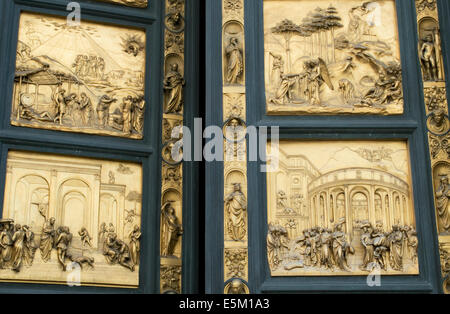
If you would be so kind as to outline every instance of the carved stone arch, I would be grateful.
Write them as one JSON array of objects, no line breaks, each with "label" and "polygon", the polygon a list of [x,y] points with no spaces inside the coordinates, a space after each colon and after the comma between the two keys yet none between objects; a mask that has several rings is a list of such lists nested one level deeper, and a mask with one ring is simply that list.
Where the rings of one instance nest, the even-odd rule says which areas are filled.
[{"label": "carved stone arch", "polygon": [[319,223],[321,226],[327,226],[328,222],[328,212],[327,214],[328,208],[328,199],[327,194],[325,191],[321,191],[319,195],[319,209],[318,213]]},{"label": "carved stone arch", "polygon": [[[61,182],[58,187],[57,202],[57,206],[55,214],[56,222],[57,225],[65,225],[65,216],[68,211],[64,207],[69,204],[65,203],[65,198],[71,193],[73,193],[69,195],[74,195],[77,193],[81,194],[86,200],[83,213],[83,227],[87,228],[89,232],[97,231],[94,227],[92,219],[93,204],[92,200],[93,192],[91,185],[83,179],[78,177],[70,177]],[[81,220],[72,221],[68,226],[73,234],[77,234],[79,230],[73,230],[74,227],[78,228]],[[74,206],[81,206],[81,204],[79,203]]]},{"label": "carved stone arch", "polygon": [[283,185],[287,183],[288,174],[286,171],[282,170],[276,174],[276,186],[278,189],[278,190],[274,192],[278,194],[279,190],[283,190],[286,194],[287,193],[286,188],[288,187]]},{"label": "carved stone arch", "polygon": [[392,194],[393,201],[393,205],[392,209],[393,213],[393,223],[398,225],[403,223],[402,214],[402,209],[401,196],[399,192],[398,191],[394,191]]},{"label": "carved stone arch", "polygon": [[402,193],[401,198],[402,206],[405,217],[404,218],[404,224],[409,225],[415,224],[414,223],[414,218],[413,211],[409,210],[408,202],[407,199],[406,195]]},{"label": "carved stone arch", "polygon": [[225,193],[229,193],[232,192],[234,183],[240,183],[241,185],[242,193],[247,196],[247,178],[243,170],[239,168],[235,167],[229,169],[225,175]]},{"label": "carved stone arch", "polygon": [[50,190],[49,182],[42,176],[35,174],[28,174],[19,178],[16,182],[14,189],[14,194],[13,198],[14,200],[13,207],[9,216],[14,219],[19,223],[39,228],[35,229],[39,231],[43,223],[44,219],[39,212],[39,209],[42,208],[45,214],[48,214],[48,197],[46,204],[33,204],[33,199],[32,201],[33,193],[38,189],[45,189],[48,195]]},{"label": "carved stone arch", "polygon": [[339,221],[339,219],[344,218],[346,218],[346,203],[345,190],[341,189],[337,189],[334,191],[336,191],[334,195],[335,203],[334,201],[335,211],[335,221]]},{"label": "carved stone arch", "polygon": [[69,227],[70,232],[75,236],[73,237],[78,237],[78,233],[82,227],[87,227],[89,223],[89,207],[88,203],[89,201],[84,194],[77,190],[71,190],[63,194],[62,201],[60,224],[58,225]]},{"label": "carved stone arch", "polygon": [[[360,186],[358,186],[351,189],[350,194],[351,209],[352,217],[353,221],[362,220],[369,220],[370,202],[370,195],[369,191],[365,188]],[[360,196],[365,196],[363,197]]]}]

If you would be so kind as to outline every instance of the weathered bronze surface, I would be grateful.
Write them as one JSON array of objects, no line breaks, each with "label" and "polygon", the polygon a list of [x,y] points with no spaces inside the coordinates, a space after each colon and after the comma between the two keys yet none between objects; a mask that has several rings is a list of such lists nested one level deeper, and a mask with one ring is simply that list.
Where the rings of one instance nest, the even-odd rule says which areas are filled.
[{"label": "weathered bronze surface", "polygon": [[402,73],[401,68],[396,9],[394,0],[387,0],[366,2],[358,0],[336,1],[318,0],[264,0],[265,75],[267,107],[268,114],[367,114],[390,115],[403,113]]},{"label": "weathered bronze surface", "polygon": [[128,29],[116,26],[99,24],[83,21],[80,26],[69,26],[64,18],[22,12],[20,22],[11,123],[18,126],[94,134],[117,136],[138,139],[143,138],[145,106],[144,90],[145,76],[145,32],[135,29]]},{"label": "weathered bronze surface", "polygon": [[[40,282],[60,284],[112,286],[135,288],[139,286],[139,265],[141,234],[142,166],[135,164],[83,158],[14,151],[10,151],[8,155],[3,218],[0,222],[1,259],[0,280],[19,282]],[[109,179],[114,176],[114,183]]]},{"label": "weathered bronze surface", "polygon": [[418,242],[416,232],[407,142],[369,141],[330,141],[316,142],[294,141],[281,141],[278,170],[267,175],[268,223],[267,247],[269,263],[273,276],[312,276],[319,275],[330,276],[365,275],[374,270],[379,270],[381,274],[394,275],[418,274],[418,263],[417,256]]}]

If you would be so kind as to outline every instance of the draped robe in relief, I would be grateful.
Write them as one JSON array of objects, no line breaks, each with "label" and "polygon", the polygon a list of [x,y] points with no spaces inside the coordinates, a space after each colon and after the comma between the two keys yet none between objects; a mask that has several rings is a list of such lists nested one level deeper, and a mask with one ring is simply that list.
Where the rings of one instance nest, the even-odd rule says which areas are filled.
[{"label": "draped robe in relief", "polygon": [[25,233],[20,229],[14,233],[12,240],[14,243],[12,251],[12,266],[13,270],[18,271],[20,270],[22,264],[23,258]]},{"label": "draped robe in relief", "polygon": [[243,70],[243,60],[240,48],[239,48],[238,44],[233,42],[226,48],[226,52],[228,56],[227,74],[226,78],[228,82],[232,84],[236,84],[239,77],[242,74]]},{"label": "draped robe in relief", "polygon": [[7,264],[10,262],[12,256],[12,252],[13,246],[12,237],[9,231],[10,230],[4,230],[0,235],[0,240],[3,247],[2,250],[2,261]]},{"label": "draped robe in relief", "polygon": [[391,234],[390,239],[390,259],[391,267],[395,270],[401,271],[403,267],[403,255],[402,257],[403,247],[402,243],[403,239],[403,235],[401,231],[395,231]]},{"label": "draped robe in relief", "polygon": [[169,98],[166,109],[166,113],[177,113],[182,110],[183,102],[183,86],[185,83],[184,79],[178,71],[171,70],[167,75],[164,81],[164,87],[166,90],[170,90]]},{"label": "draped robe in relief", "polygon": [[54,226],[50,221],[46,221],[43,227],[42,234],[40,242],[40,248],[42,259],[44,262],[48,262],[50,260],[51,256],[51,252],[53,248],[54,242],[54,235],[55,229],[54,231]]},{"label": "draped robe in relief", "polygon": [[228,198],[226,204],[226,208],[228,215],[228,230],[229,234],[233,240],[238,241],[242,240],[245,236],[246,232],[245,228],[246,222],[246,218],[247,202],[246,198],[242,192],[238,191],[232,193]]},{"label": "draped robe in relief", "polygon": [[450,186],[444,180],[441,184],[436,194],[436,204],[438,211],[439,220],[439,224],[441,231],[448,232],[450,231],[450,219],[449,204],[450,190]]}]

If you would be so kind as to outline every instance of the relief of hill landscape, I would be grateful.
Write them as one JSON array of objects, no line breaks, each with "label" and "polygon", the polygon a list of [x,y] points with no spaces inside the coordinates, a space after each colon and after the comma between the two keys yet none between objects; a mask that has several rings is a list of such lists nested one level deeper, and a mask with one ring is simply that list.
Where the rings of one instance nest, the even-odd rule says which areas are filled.
[{"label": "relief of hill landscape", "polygon": [[401,67],[395,1],[388,0],[363,2],[355,0],[347,1],[284,1],[266,0],[264,3],[265,77],[267,112],[274,115],[297,114],[361,114],[394,115],[403,113],[402,67]]},{"label": "relief of hill landscape", "polygon": [[11,121],[13,125],[19,126],[125,137],[139,139],[143,136],[145,106],[144,88],[145,74],[145,35],[143,31],[83,22],[78,26],[70,26],[61,18],[25,13],[21,15],[17,53],[13,103]]}]

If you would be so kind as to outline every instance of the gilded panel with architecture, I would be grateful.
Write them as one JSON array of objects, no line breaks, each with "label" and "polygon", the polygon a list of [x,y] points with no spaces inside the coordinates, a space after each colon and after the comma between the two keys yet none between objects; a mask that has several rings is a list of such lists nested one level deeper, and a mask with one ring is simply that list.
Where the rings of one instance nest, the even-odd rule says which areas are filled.
[{"label": "gilded panel with architecture", "polygon": [[381,274],[392,275],[418,274],[418,243],[412,194],[408,147],[406,142],[332,141],[315,142],[295,141],[281,141],[279,147],[278,168],[267,175],[268,217],[267,253],[272,276],[333,276],[366,275],[375,270],[380,270]]},{"label": "gilded panel with architecture", "polygon": [[8,155],[3,216],[0,222],[1,263],[0,280],[4,281],[83,285],[107,286],[137,288],[139,283],[140,244],[141,240],[142,166],[137,164],[46,154],[10,151]]}]

